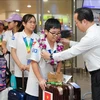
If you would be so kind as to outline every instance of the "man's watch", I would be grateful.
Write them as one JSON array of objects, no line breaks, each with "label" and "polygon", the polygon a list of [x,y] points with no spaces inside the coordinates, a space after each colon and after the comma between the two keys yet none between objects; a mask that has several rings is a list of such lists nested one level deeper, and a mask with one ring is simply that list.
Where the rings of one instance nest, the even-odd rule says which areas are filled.
[{"label": "man's watch", "polygon": [[50,59],[53,59],[53,54],[50,54]]}]

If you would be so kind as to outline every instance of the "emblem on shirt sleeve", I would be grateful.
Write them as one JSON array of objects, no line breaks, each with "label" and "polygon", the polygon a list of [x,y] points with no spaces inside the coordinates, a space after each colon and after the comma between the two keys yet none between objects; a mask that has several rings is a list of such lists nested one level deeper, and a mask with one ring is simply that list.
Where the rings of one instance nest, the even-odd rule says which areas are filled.
[{"label": "emblem on shirt sleeve", "polygon": [[38,49],[33,48],[32,51],[33,53],[37,53],[38,51]]}]

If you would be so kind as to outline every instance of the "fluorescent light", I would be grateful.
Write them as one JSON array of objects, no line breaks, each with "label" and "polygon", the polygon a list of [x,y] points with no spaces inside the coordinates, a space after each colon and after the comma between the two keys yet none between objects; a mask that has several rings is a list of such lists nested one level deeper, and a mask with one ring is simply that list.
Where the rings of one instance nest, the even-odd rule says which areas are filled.
[{"label": "fluorescent light", "polygon": [[16,12],[19,12],[19,9],[16,9]]},{"label": "fluorescent light", "polygon": [[44,2],[48,2],[48,0],[43,0]]},{"label": "fluorescent light", "polygon": [[46,12],[50,13],[50,10],[49,10]]},{"label": "fluorescent light", "polygon": [[27,5],[28,8],[32,7],[30,6],[32,5]]}]

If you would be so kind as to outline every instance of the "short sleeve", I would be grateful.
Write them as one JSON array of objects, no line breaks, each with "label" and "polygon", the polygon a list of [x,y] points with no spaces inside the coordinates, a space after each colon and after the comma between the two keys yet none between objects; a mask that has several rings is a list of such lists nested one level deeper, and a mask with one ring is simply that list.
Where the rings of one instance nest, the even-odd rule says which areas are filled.
[{"label": "short sleeve", "polygon": [[41,48],[40,50],[39,45],[37,41],[32,47],[31,50],[29,58],[31,60],[35,60],[33,61],[39,62],[41,58]]},{"label": "short sleeve", "polygon": [[11,48],[15,48],[16,50],[17,45],[16,47],[17,43],[16,45],[17,41],[17,38],[18,33],[16,33],[17,35],[12,35],[11,40],[9,45]]},{"label": "short sleeve", "polygon": [[3,35],[3,41],[7,41],[8,37],[7,39],[8,36],[6,35],[10,33],[6,33],[8,32],[6,31]]}]

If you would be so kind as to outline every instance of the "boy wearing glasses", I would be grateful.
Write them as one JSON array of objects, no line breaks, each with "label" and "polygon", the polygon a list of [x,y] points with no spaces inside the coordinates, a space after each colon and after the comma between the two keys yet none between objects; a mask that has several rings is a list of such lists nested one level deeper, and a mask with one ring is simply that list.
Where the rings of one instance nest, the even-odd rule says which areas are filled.
[{"label": "boy wearing glasses", "polygon": [[44,37],[40,38],[40,40],[34,44],[31,50],[31,54],[29,58],[31,61],[29,74],[28,79],[27,85],[26,92],[27,93],[26,100],[38,100],[38,94],[39,88],[38,90],[39,84],[43,91],[44,89],[45,91],[46,82],[47,78],[47,74],[50,72],[55,72],[53,71],[60,72],[61,67],[62,63],[60,62],[56,62],[52,60],[52,57],[51,60],[47,61],[46,61],[42,58],[41,57],[41,51],[44,50],[45,50],[52,54],[58,52],[62,51],[63,49],[62,43],[61,45],[57,40],[60,38],[61,25],[60,23],[57,19],[51,18],[47,20],[44,27]]}]

